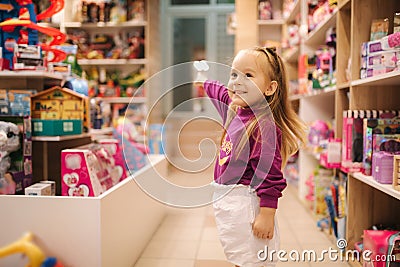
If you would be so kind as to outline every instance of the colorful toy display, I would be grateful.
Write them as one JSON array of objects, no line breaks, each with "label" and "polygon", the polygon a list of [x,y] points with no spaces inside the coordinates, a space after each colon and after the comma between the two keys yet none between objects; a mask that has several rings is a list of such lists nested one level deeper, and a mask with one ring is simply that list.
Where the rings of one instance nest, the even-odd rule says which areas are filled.
[{"label": "colorful toy display", "polygon": [[88,101],[87,97],[68,89],[56,86],[32,96],[32,111],[33,133],[35,135],[63,135],[78,134],[82,133],[82,125],[84,120],[89,121],[89,119],[84,117],[89,115],[86,110],[86,106]]},{"label": "colorful toy display", "polygon": [[29,117],[18,117],[1,117],[0,126],[0,194],[23,194],[25,188],[32,184],[32,152],[31,129],[31,122]]},{"label": "colorful toy display", "polygon": [[10,154],[20,148],[20,143],[19,139],[20,131],[17,125],[13,123],[9,122],[0,121],[0,194],[15,194],[16,189],[16,185],[11,173],[7,173],[11,165],[11,161]]},{"label": "colorful toy display", "polygon": [[24,234],[20,239],[4,247],[0,248],[0,258],[15,254],[20,253],[27,256],[28,260],[28,265],[26,266],[33,267],[64,267],[56,258],[52,257],[46,257],[44,253],[37,245],[33,243],[33,234],[29,232]]},{"label": "colorful toy display", "polygon": [[1,31],[0,46],[3,47],[3,69],[14,69],[14,63],[15,49],[16,45],[39,46],[38,36],[38,32],[41,32],[52,37],[53,38],[51,42],[47,44],[40,44],[40,49],[53,55],[49,61],[62,60],[65,58],[65,53],[52,47],[64,43],[66,36],[60,30],[48,27],[44,27],[37,24],[37,22],[50,17],[63,9],[64,4],[64,0],[52,0],[49,8],[36,16],[34,5],[31,0],[2,0],[1,2],[7,7],[0,8],[0,20],[3,20],[0,24]]}]

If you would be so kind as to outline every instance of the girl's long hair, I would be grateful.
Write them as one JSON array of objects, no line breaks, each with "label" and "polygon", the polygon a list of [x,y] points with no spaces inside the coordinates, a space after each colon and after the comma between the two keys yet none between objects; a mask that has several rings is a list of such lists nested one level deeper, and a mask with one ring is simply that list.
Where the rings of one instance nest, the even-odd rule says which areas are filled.
[{"label": "girl's long hair", "polygon": [[[257,58],[258,63],[269,81],[276,81],[278,85],[274,94],[265,97],[273,116],[276,125],[281,131],[282,135],[281,146],[282,169],[285,165],[290,156],[297,152],[301,146],[305,144],[306,136],[306,125],[301,121],[292,107],[288,97],[288,85],[285,67],[280,56],[276,53],[274,49],[261,47],[256,47],[244,50],[245,53],[254,54]],[[267,107],[265,113],[259,114],[250,120],[246,125],[246,132],[242,137],[237,147],[239,152],[242,150],[248,141],[250,136],[254,136],[257,141],[261,135],[255,130],[263,127],[258,127],[258,123],[268,116],[269,112]],[[226,130],[233,119],[239,106],[231,105],[228,111],[227,117],[221,141],[225,138]]]}]

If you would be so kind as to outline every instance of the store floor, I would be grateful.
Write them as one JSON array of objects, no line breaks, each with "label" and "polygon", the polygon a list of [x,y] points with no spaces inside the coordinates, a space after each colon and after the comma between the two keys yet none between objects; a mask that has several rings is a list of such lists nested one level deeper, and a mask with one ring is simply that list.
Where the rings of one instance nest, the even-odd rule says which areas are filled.
[{"label": "store floor", "polygon": [[[134,267],[231,267],[232,265],[227,263],[217,236],[214,218],[211,205],[206,207],[193,209],[175,209],[171,211],[164,220],[156,232]],[[315,226],[315,222],[311,215],[299,201],[293,189],[288,187],[279,203],[278,216],[281,238],[281,248],[289,253],[292,249],[301,252],[304,250],[315,250],[318,256],[323,250],[328,250],[329,248],[336,249],[336,245],[323,233]],[[343,262],[336,262],[330,261],[327,255],[325,262],[296,262],[288,260],[288,262],[281,262],[276,266],[287,267],[291,266],[308,267],[321,267],[336,266],[344,267],[350,266]],[[182,173],[178,171],[172,171],[170,175],[171,180],[180,182],[187,180],[196,180],[192,177],[188,177],[188,173]],[[211,168],[203,173],[197,174],[197,177],[213,177]],[[285,258],[289,259],[288,254]]]}]

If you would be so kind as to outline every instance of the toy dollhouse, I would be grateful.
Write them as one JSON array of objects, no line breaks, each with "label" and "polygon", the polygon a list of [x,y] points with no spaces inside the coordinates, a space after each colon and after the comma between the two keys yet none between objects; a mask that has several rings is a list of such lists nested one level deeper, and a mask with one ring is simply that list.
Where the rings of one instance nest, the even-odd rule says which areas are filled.
[{"label": "toy dollhouse", "polygon": [[31,112],[33,128],[33,135],[49,136],[60,135],[64,135],[81,134],[84,121],[88,121],[86,117],[87,114],[86,109],[87,97],[69,89],[56,86],[32,96],[31,105],[32,112]]}]

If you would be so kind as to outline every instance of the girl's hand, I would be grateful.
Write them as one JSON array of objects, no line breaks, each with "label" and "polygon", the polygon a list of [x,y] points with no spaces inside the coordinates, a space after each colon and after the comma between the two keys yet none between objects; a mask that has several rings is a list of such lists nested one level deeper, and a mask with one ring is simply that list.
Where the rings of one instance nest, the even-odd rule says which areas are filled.
[{"label": "girl's hand", "polygon": [[274,234],[274,219],[276,211],[276,209],[272,208],[265,207],[261,207],[259,213],[256,217],[254,222],[252,226],[253,228],[253,234],[257,237],[261,239],[272,239]]}]

